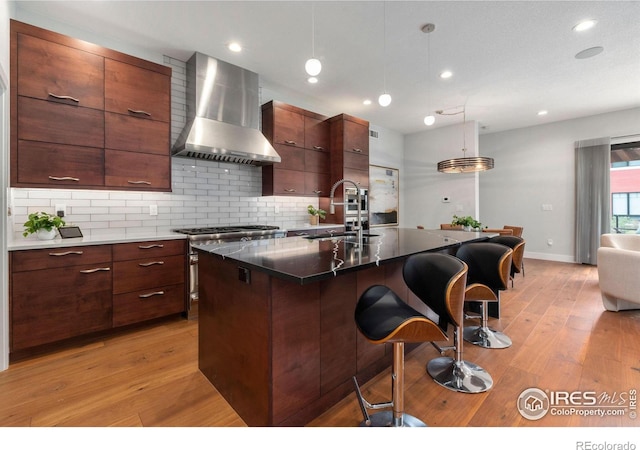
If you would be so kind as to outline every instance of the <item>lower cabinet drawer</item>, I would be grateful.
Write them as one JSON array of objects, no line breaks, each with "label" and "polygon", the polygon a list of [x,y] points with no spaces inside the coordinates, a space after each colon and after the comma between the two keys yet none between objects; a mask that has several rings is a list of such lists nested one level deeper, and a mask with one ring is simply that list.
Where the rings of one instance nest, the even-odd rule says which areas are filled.
[{"label": "lower cabinet drawer", "polygon": [[113,298],[113,326],[116,327],[165,316],[182,312],[185,310],[185,287],[183,283],[178,285],[164,286],[156,288],[116,295]]},{"label": "lower cabinet drawer", "polygon": [[148,290],[156,286],[179,284],[183,284],[185,280],[185,255],[176,255],[174,256],[164,256],[156,258],[149,258],[127,261],[116,261],[113,265],[114,269],[113,280],[114,280],[113,289],[114,294],[119,294],[147,289]]}]

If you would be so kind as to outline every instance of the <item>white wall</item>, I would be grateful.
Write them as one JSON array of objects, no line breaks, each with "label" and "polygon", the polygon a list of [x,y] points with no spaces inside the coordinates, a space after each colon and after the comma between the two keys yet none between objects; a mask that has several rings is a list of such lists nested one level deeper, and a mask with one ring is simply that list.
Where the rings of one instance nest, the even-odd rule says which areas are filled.
[{"label": "white wall", "polygon": [[[476,121],[468,121],[464,126],[464,137],[462,124],[406,135],[404,139],[404,188],[400,187],[403,207],[401,213],[401,226],[411,228],[420,225],[430,228],[439,228],[441,223],[451,223],[453,215],[470,215],[481,221],[485,220],[478,210],[478,178],[486,174],[445,174],[437,171],[437,163],[445,159],[463,157],[462,149],[466,140],[467,156],[476,156],[478,147],[478,126]],[[442,202],[443,197],[447,197],[451,200],[447,203]]]},{"label": "white wall", "polygon": [[[524,226],[524,236],[526,240],[526,257],[574,262],[575,210],[575,171],[574,142],[591,138],[624,136],[640,133],[640,107],[628,110],[480,136],[480,150],[483,155],[495,158],[495,169],[480,175],[480,208],[484,224],[494,227],[501,227],[506,224]],[[542,210],[543,203],[552,205],[552,211]],[[548,239],[553,239],[553,245],[546,244]]]},{"label": "white wall", "polygon": [[0,2],[0,210],[3,216],[0,222],[0,371],[8,368],[8,350],[9,346],[8,337],[8,269],[7,236],[6,228],[7,224],[5,213],[7,209],[8,166],[9,152],[9,94],[8,90],[9,84],[9,35],[9,19],[13,11],[13,3],[4,0]]}]

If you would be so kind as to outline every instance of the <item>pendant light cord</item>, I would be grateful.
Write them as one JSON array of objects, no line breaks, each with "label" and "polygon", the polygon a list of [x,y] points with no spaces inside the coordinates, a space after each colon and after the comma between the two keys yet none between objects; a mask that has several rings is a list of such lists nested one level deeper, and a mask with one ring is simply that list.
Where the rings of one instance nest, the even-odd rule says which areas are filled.
[{"label": "pendant light cord", "polygon": [[387,93],[386,90],[386,2],[383,2],[383,89],[385,94]]},{"label": "pendant light cord", "polygon": [[315,22],[314,9],[314,5],[313,1],[311,5],[312,11],[312,57],[315,58]]}]

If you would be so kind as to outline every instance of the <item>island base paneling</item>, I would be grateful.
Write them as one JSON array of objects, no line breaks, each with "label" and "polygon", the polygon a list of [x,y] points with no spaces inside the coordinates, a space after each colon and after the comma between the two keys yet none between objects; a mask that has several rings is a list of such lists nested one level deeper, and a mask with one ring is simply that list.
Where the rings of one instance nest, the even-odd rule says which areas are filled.
[{"label": "island base paneling", "polygon": [[[240,275],[246,272],[240,263],[199,250],[200,309],[199,314],[199,368],[249,426],[303,426],[355,390],[351,379],[355,375],[362,384],[391,365],[391,346],[374,345],[359,336],[352,314],[358,297],[370,284],[389,284],[405,295],[407,291],[401,272],[403,261],[396,261],[304,285],[275,277],[258,270],[251,270],[248,278]],[[407,346],[409,351],[417,346]]]}]

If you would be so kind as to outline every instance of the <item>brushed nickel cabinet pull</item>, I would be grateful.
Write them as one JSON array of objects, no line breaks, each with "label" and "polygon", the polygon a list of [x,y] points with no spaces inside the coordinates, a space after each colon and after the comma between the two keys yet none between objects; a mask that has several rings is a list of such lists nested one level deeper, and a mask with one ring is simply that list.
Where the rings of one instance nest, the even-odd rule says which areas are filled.
[{"label": "brushed nickel cabinet pull", "polygon": [[148,181],[142,180],[128,180],[127,182],[130,184],[140,184],[151,185],[152,183]]},{"label": "brushed nickel cabinet pull", "polygon": [[64,95],[57,95],[50,92],[49,91],[48,95],[54,98],[64,100],[70,100],[74,102],[79,103],[80,100],[76,98],[70,96]]},{"label": "brushed nickel cabinet pull", "polygon": [[148,298],[154,296],[160,295],[164,295],[166,293],[163,291],[155,291],[157,292],[152,292],[147,294],[143,294],[139,295],[139,298]]},{"label": "brushed nickel cabinet pull", "polygon": [[139,110],[134,110],[130,108],[128,108],[128,111],[133,114],[137,114],[144,115],[150,117],[152,116],[151,113],[145,112],[147,111]]},{"label": "brushed nickel cabinet pull", "polygon": [[294,188],[290,189],[284,189],[285,192],[290,192],[288,193],[296,192],[296,189],[292,189]]},{"label": "brushed nickel cabinet pull", "polygon": [[284,143],[288,145],[296,145],[296,142],[291,140],[285,140]]},{"label": "brushed nickel cabinet pull", "polygon": [[313,191],[315,194],[319,194],[323,192],[320,190],[315,190]]},{"label": "brushed nickel cabinet pull", "polygon": [[110,271],[110,268],[108,267],[101,267],[103,268],[98,268],[82,270],[79,272],[85,274],[90,274],[101,271]]},{"label": "brushed nickel cabinet pull", "polygon": [[144,267],[148,267],[154,265],[163,265],[164,263],[164,261],[152,261],[154,262],[143,263],[139,263],[139,266]]},{"label": "brushed nickel cabinet pull", "polygon": [[49,256],[53,256],[57,257],[71,255],[82,255],[83,253],[83,251],[65,251],[67,252],[55,253],[49,253]]},{"label": "brushed nickel cabinet pull", "polygon": [[145,245],[147,246],[142,245],[138,245],[139,249],[147,249],[158,248],[162,248],[165,246],[162,244],[152,244],[150,245]]},{"label": "brushed nickel cabinet pull", "polygon": [[313,149],[318,150],[324,151],[325,150],[324,147],[320,146],[313,146]]},{"label": "brushed nickel cabinet pull", "polygon": [[81,180],[78,178],[66,176],[62,177],[50,176],[48,177],[50,180],[57,181],[73,181],[77,182]]},{"label": "brushed nickel cabinet pull", "polygon": [[363,151],[359,148],[353,148],[352,151],[359,153],[360,153]]}]

